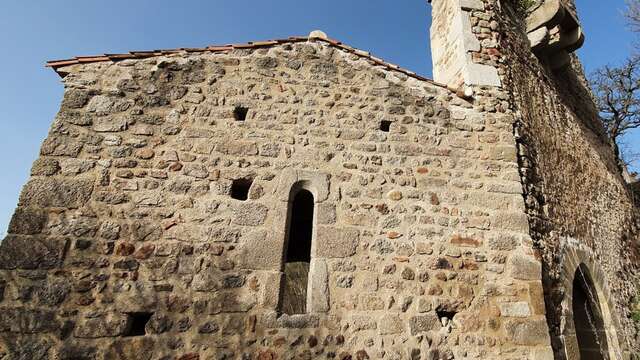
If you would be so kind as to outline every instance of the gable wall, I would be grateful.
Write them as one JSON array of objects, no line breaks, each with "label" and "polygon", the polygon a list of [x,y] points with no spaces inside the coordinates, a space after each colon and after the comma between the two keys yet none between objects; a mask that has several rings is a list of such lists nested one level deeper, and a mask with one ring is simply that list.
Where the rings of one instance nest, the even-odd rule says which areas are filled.
[{"label": "gable wall", "polygon": [[[64,101],[33,169],[0,252],[0,266],[5,285],[0,317],[4,353],[23,358],[249,359],[312,358],[445,358],[452,354],[469,358],[538,359],[550,357],[540,278],[540,261],[534,257],[519,177],[512,117],[493,108],[483,112],[440,87],[377,68],[361,58],[314,42],[254,50],[72,66],[66,69]],[[277,314],[288,195],[292,185],[301,180],[310,185],[317,201],[310,315],[290,316]],[[145,337],[123,337],[132,320],[128,313],[154,311]],[[243,177],[254,178],[249,200],[242,202],[229,198],[232,180]],[[248,119],[242,123],[233,120],[234,105],[249,107]],[[393,121],[389,134],[377,129],[382,119]],[[436,311],[455,314],[453,322],[440,319]]]}]

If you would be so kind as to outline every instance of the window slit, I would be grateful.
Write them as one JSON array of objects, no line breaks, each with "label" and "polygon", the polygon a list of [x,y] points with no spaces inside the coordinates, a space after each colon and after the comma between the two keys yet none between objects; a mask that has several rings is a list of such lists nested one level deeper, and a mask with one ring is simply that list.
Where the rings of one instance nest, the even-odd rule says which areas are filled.
[{"label": "window slit", "polygon": [[298,192],[293,199],[291,205],[286,253],[285,252],[284,275],[284,284],[281,302],[281,311],[286,314],[301,314],[306,313],[307,292],[309,272],[311,257],[311,249],[313,230],[314,206],[314,199],[312,194],[308,191],[303,189]]}]

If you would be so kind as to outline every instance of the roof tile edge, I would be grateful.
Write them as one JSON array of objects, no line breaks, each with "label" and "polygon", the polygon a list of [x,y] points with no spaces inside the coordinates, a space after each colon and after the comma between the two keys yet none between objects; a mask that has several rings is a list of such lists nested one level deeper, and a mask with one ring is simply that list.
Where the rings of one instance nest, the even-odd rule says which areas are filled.
[{"label": "roof tile edge", "polygon": [[91,56],[80,56],[69,59],[56,60],[48,61],[45,66],[51,68],[63,78],[66,74],[57,70],[63,67],[79,64],[84,64],[110,61],[115,62],[130,59],[144,59],[181,53],[222,53],[237,49],[249,49],[269,47],[286,44],[302,42],[321,42],[340,49],[371,61],[375,64],[383,67],[391,71],[399,72],[409,77],[451,90],[446,85],[425,77],[375,56],[368,52],[351,47],[335,39],[313,36],[309,37],[291,37],[287,39],[280,39],[243,43],[239,44],[217,45],[213,45],[202,48],[182,48],[147,51],[132,51],[128,53],[116,54],[107,54]]}]

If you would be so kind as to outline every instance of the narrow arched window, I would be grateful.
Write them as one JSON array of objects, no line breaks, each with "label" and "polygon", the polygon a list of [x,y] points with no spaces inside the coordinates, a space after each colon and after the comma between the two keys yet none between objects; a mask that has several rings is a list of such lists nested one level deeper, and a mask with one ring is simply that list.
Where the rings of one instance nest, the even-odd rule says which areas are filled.
[{"label": "narrow arched window", "polygon": [[582,264],[576,271],[573,284],[573,298],[572,303],[575,328],[581,359],[600,360],[609,360],[609,355],[606,333],[603,319],[596,291],[587,268]]},{"label": "narrow arched window", "polygon": [[303,189],[299,189],[295,194],[290,204],[287,236],[284,265],[284,283],[281,301],[281,311],[286,314],[302,314],[306,312],[308,282],[311,257],[311,249],[313,233],[314,213],[314,197],[310,191]]}]

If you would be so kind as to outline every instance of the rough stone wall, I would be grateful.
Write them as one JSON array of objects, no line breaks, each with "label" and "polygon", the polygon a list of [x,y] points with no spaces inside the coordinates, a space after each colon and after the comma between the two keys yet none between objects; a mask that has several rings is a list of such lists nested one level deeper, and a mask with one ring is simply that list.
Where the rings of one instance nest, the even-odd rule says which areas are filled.
[{"label": "rough stone wall", "polygon": [[[497,111],[502,100],[489,97],[473,106],[439,86],[375,67],[370,61],[313,41],[258,50],[236,50],[223,54],[181,55],[143,60],[77,65],[65,69],[65,98],[23,192],[0,252],[3,297],[0,310],[1,349],[8,359],[358,359],[547,359],[552,358],[543,302],[540,260],[534,257],[520,181],[512,115]],[[277,313],[290,188],[301,182],[314,193],[316,206],[309,314],[290,316]],[[230,198],[233,179],[253,178],[248,201]],[[141,313],[152,313],[143,336],[129,336],[138,321]],[[250,109],[244,122],[233,119],[236,105]],[[380,120],[392,121],[390,133],[379,130]]]},{"label": "rough stone wall", "polygon": [[623,179],[615,157],[607,143],[579,61],[574,57],[572,65],[553,72],[530,52],[529,43],[520,30],[519,19],[506,5],[500,23],[505,25],[500,46],[509,66],[502,66],[507,75],[505,85],[509,90],[519,120],[516,126],[523,180],[525,184],[526,202],[534,241],[542,256],[545,293],[549,324],[557,359],[565,359],[566,330],[572,326],[573,320],[567,313],[570,289],[566,288],[563,270],[567,257],[571,257],[573,243],[579,244],[593,259],[581,259],[586,263],[594,263],[592,271],[602,275],[599,284],[610,292],[605,305],[613,315],[611,321],[616,330],[622,350],[614,358],[626,358],[640,346],[637,326],[629,318],[632,299],[637,292],[640,257],[639,212],[629,188]]}]

